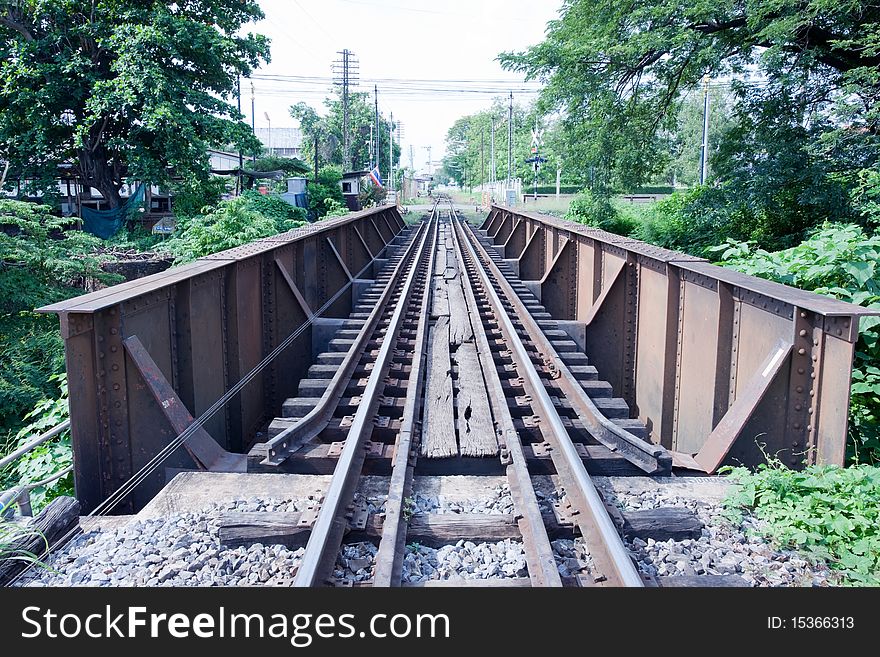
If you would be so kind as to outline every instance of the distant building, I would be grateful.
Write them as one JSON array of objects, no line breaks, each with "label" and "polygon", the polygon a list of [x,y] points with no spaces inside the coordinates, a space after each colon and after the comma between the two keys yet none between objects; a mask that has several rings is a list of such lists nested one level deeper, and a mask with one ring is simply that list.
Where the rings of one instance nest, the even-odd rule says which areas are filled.
[{"label": "distant building", "polygon": [[302,151],[302,132],[300,128],[256,128],[255,133],[269,154],[282,157],[295,158],[300,158]]}]

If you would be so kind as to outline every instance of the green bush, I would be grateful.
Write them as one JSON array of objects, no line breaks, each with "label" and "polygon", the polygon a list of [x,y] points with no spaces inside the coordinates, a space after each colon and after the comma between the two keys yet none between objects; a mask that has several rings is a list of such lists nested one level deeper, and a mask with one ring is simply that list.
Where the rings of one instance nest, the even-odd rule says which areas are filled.
[{"label": "green bush", "polygon": [[345,207],[345,200],[341,190],[340,183],[342,175],[342,171],[340,167],[330,165],[320,169],[317,180],[308,182],[307,189],[309,200],[310,218],[314,220],[329,216],[335,216],[330,214],[331,210],[337,210],[340,206]]},{"label": "green bush", "polygon": [[610,198],[593,194],[587,191],[572,200],[566,218],[573,221],[598,228],[620,235],[629,236],[636,230],[640,223],[638,212],[635,208],[614,202]]},{"label": "green bush", "polygon": [[[855,225],[825,224],[799,246],[773,253],[730,239],[723,245],[715,247],[709,251],[720,254],[721,264],[747,274],[772,280],[837,298],[852,303],[880,310],[880,235],[867,235],[862,227]],[[859,340],[856,346],[851,394],[849,454],[850,461],[880,463],[880,317],[861,318]]]},{"label": "green bush", "polygon": [[[560,185],[560,194],[570,195],[579,193],[583,189],[583,185]],[[537,190],[537,194],[548,195],[556,195],[556,187],[554,183],[553,185],[538,185]],[[527,195],[534,191],[534,187],[524,184],[523,189],[523,193]]]},{"label": "green bush", "polygon": [[[41,482],[71,466],[73,461],[69,429],[49,441],[40,445],[21,457],[16,463],[8,466],[7,472],[0,474],[0,489],[13,486]],[[23,419],[29,422],[17,434],[10,450],[20,447],[69,418],[68,401],[68,391],[66,375],[57,374],[50,377],[60,388],[60,394],[55,398],[41,400]],[[73,477],[70,473],[58,479],[32,489],[30,493],[30,500],[35,513],[56,497],[64,495],[73,496]]]},{"label": "green bush", "polygon": [[241,196],[246,199],[246,208],[274,220],[279,233],[303,225],[306,221],[306,213],[305,209],[294,206],[276,194],[262,194],[257,191],[246,191]]},{"label": "green bush", "polygon": [[760,533],[779,547],[801,550],[814,562],[823,562],[839,573],[842,583],[850,585],[880,586],[880,468],[864,465],[846,468],[835,466],[810,466],[801,471],[790,470],[772,457],[767,464],[761,464],[754,474],[745,468],[722,468],[737,485],[724,504],[736,512],[749,511],[762,522]]}]

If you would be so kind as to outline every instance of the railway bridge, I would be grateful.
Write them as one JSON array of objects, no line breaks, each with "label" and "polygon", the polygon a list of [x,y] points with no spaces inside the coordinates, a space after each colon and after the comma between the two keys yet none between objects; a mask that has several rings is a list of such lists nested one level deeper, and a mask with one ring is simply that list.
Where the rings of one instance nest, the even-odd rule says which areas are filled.
[{"label": "railway bridge", "polygon": [[[562,585],[549,542],[553,531],[532,479],[553,474],[573,532],[583,537],[593,558],[593,583],[643,585],[620,537],[620,521],[591,481],[594,475],[706,475],[729,463],[757,464],[771,453],[791,465],[844,462],[850,378],[860,317],[874,311],[720,268],[707,261],[556,218],[494,205],[479,227],[463,220],[452,204],[443,199],[423,218],[406,223],[394,207],[380,207],[321,222],[199,259],[193,263],[40,309],[58,314],[65,343],[77,495],[84,510],[95,514],[135,512],[145,506],[180,471],[332,475],[312,516],[297,519],[307,545],[295,584],[325,584],[341,546],[352,531],[370,534],[378,546],[372,584],[399,585],[404,543],[415,533],[407,507],[416,477],[437,475],[505,476],[516,508],[515,527],[502,530],[522,536],[531,586]],[[371,525],[354,501],[359,480],[369,474],[386,478],[387,490],[382,516]]]}]

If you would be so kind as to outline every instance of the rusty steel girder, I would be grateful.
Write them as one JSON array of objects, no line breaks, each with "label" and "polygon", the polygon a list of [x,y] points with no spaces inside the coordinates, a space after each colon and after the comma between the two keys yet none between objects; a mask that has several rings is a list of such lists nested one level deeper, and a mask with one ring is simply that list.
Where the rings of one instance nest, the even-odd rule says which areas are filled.
[{"label": "rusty steel girder", "polygon": [[560,325],[583,339],[586,356],[649,429],[650,440],[673,451],[695,456],[690,465],[711,472],[724,463],[758,464],[770,453],[794,468],[807,463],[843,463],[845,455],[851,370],[860,317],[878,312],[713,265],[705,260],[576,223],[503,206],[494,206],[480,228]]},{"label": "rusty steel girder", "polygon": [[[171,389],[184,407],[181,417],[199,416],[294,332],[305,327],[300,336],[203,427],[225,452],[242,453],[285,398],[293,395],[311,360],[313,312],[330,302],[324,316],[345,317],[350,312],[356,279],[373,279],[374,262],[405,225],[395,208],[388,205],[323,221],[205,257],[187,265],[41,308],[38,312],[59,314],[69,383],[76,493],[87,514],[142,468],[179,433],[180,418],[170,417],[154,395],[155,390]],[[165,468],[158,468],[117,509],[128,513],[140,508],[165,484]],[[157,371],[150,386],[126,347],[135,336]],[[195,462],[182,448],[163,464],[168,468],[192,468]]]}]

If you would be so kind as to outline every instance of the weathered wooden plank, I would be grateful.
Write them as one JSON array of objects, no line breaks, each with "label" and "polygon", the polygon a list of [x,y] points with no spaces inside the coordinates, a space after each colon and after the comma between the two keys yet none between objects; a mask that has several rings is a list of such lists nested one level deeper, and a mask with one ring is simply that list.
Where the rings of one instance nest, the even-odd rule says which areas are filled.
[{"label": "weathered wooden plank", "polygon": [[624,514],[624,525],[622,531],[629,538],[639,538],[643,540],[650,538],[656,541],[695,539],[699,539],[704,526],[702,522],[690,509],[679,507],[662,507],[660,508],[631,511]]},{"label": "weathered wooden plank", "polygon": [[448,299],[448,289],[442,278],[438,278],[433,291],[431,302],[431,317],[450,316],[450,309]]},{"label": "weathered wooden plank", "polygon": [[471,341],[460,345],[453,356],[458,366],[458,392],[456,425],[461,455],[479,457],[498,455],[498,445],[486,389],[476,347]]},{"label": "weathered wooden plank", "polygon": [[455,351],[456,347],[466,342],[473,342],[474,336],[467,305],[464,296],[460,281],[460,276],[448,281],[448,297],[450,321],[450,340],[451,350]]},{"label": "weathered wooden plank", "polygon": [[[407,540],[431,547],[438,547],[452,543],[464,538],[476,542],[497,541],[522,537],[514,514],[451,514],[417,514],[410,518],[407,531]],[[218,535],[222,545],[229,547],[259,543],[270,545],[280,544],[292,549],[305,546],[312,528],[307,524],[300,524],[302,512],[229,512],[221,515],[219,519]],[[379,542],[382,534],[383,518],[382,514],[370,514],[363,529],[352,530],[346,536],[346,542],[370,541]],[[553,517],[549,516],[545,519],[549,524],[548,530],[553,537],[570,538],[574,536],[570,528],[557,526]]]},{"label": "weathered wooden plank", "polygon": [[[40,512],[28,527],[20,533],[16,533],[11,545],[4,547],[4,559],[0,561],[0,586],[6,586],[20,573],[31,564],[22,558],[32,554],[43,560],[50,550],[57,548],[73,536],[73,530],[78,526],[80,509],[79,501],[71,497],[58,497]],[[9,529],[9,521],[0,520]]]},{"label": "weathered wooden plank", "polygon": [[455,435],[453,403],[452,372],[449,349],[449,317],[440,317],[432,328],[429,337],[429,348],[427,356],[428,374],[425,392],[423,429],[421,447],[421,456],[429,458],[441,458],[455,456],[458,452]]}]

